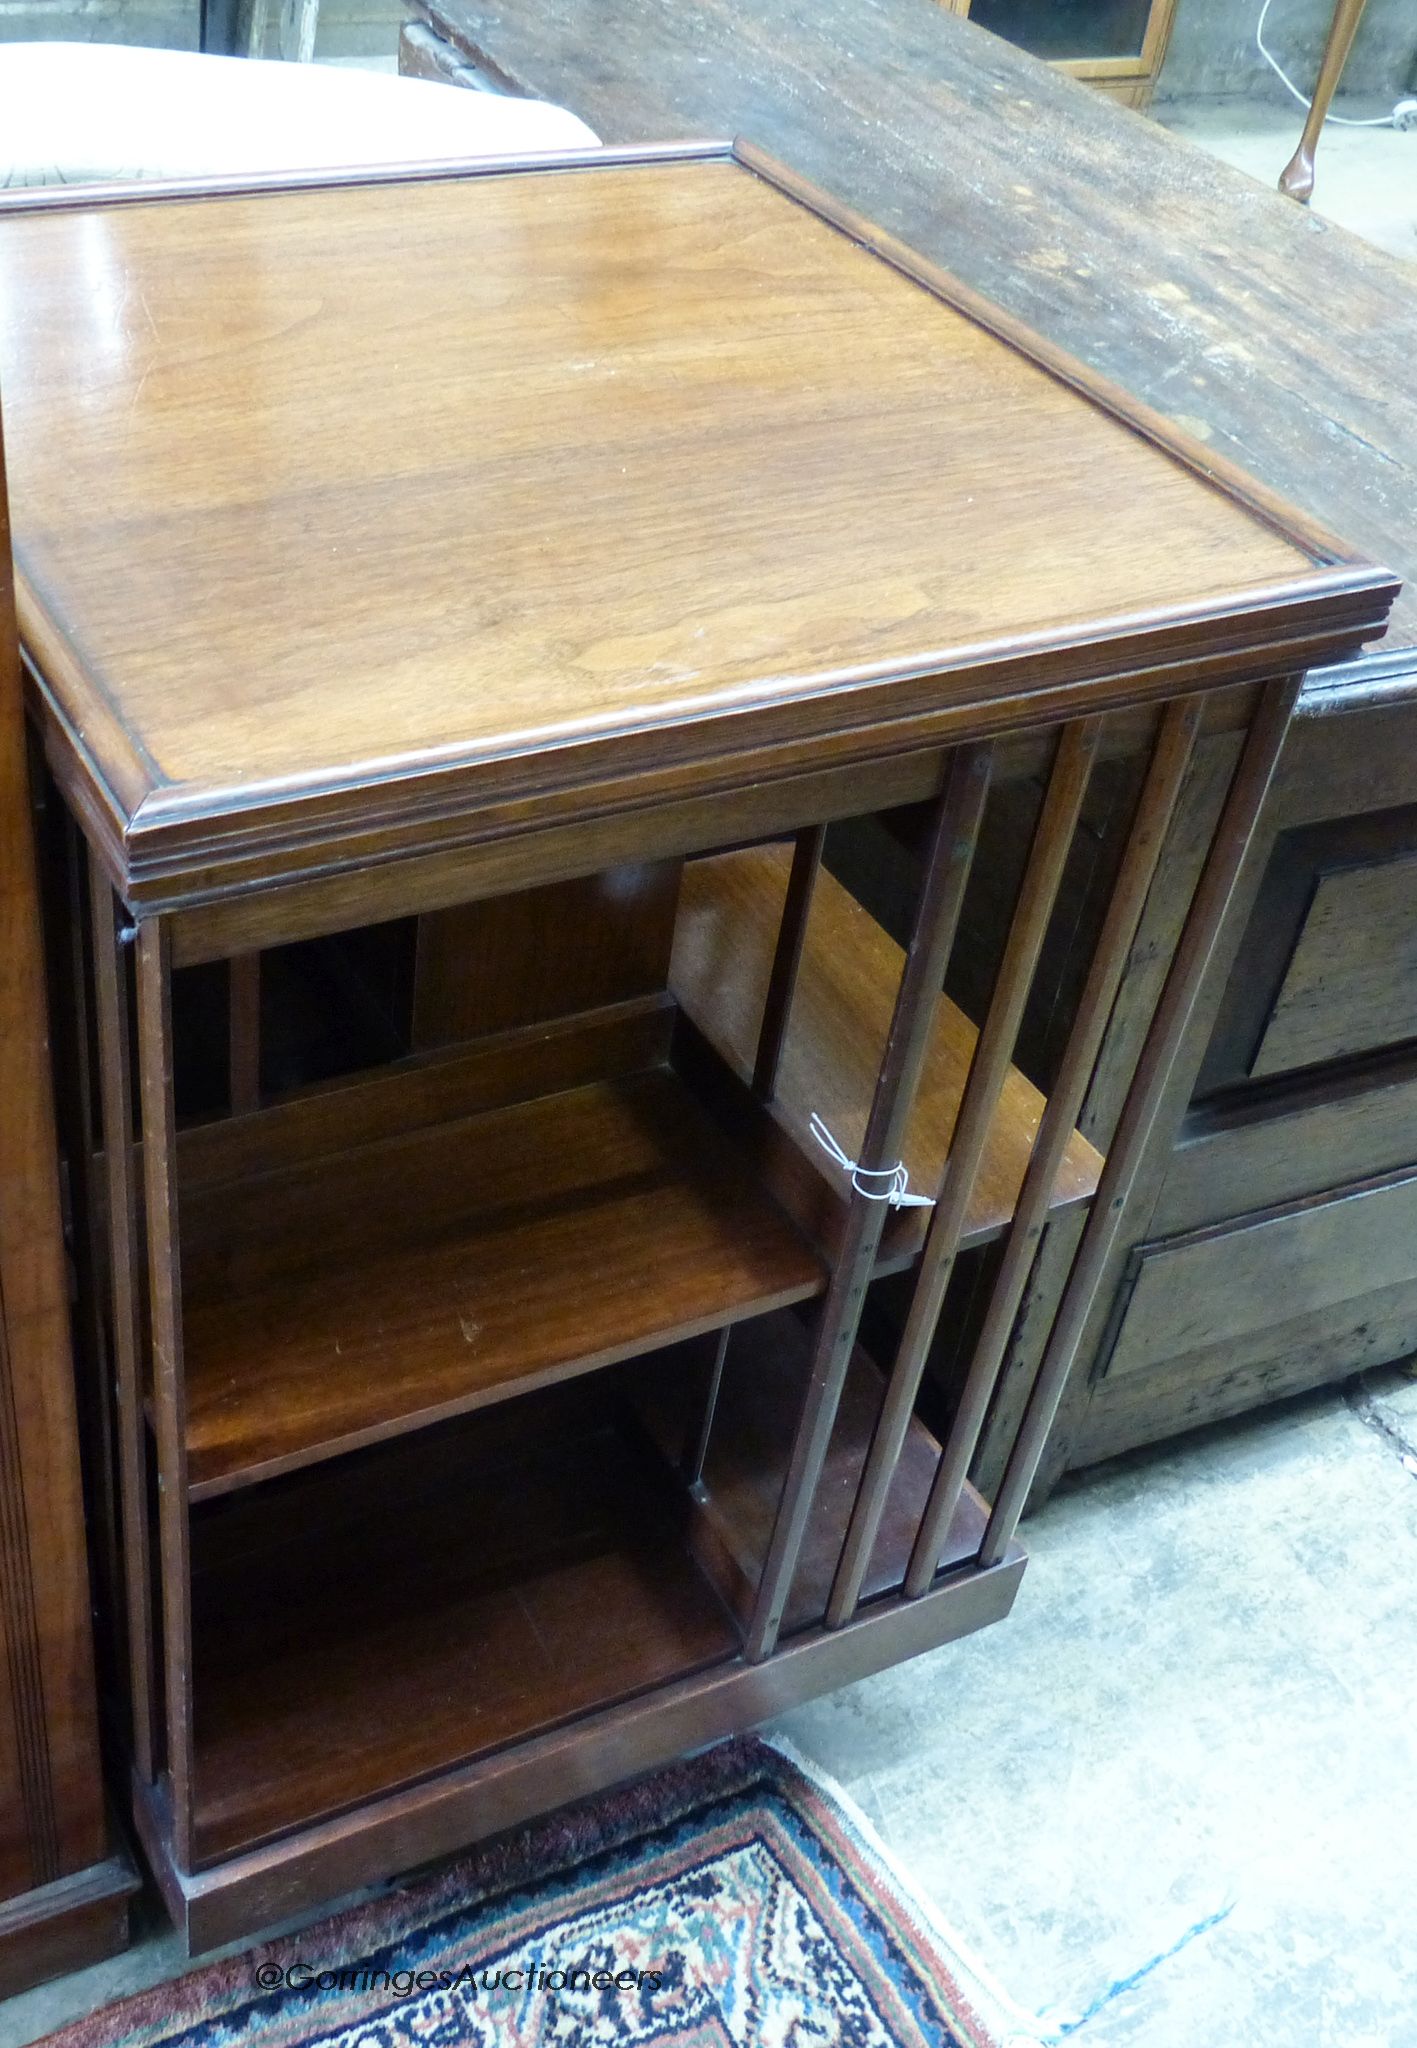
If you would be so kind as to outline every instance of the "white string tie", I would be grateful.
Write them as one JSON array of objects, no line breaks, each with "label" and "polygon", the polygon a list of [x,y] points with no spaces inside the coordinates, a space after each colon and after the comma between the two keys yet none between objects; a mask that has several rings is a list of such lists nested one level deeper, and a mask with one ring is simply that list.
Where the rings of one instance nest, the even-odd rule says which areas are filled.
[{"label": "white string tie", "polygon": [[827,1154],[848,1173],[853,1190],[868,1200],[888,1202],[893,1208],[933,1207],[933,1197],[908,1192],[909,1174],[903,1162],[898,1160],[891,1168],[864,1169],[846,1153],[822,1118],[815,1112],[810,1116],[809,1129],[812,1137]]}]

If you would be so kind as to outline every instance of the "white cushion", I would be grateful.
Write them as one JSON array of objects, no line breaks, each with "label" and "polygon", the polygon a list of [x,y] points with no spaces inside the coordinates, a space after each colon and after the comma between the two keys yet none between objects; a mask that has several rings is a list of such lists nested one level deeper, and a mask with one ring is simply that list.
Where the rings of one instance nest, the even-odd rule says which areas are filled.
[{"label": "white cushion", "polygon": [[0,44],[0,186],[233,175],[523,154],[596,146],[596,135],[570,112],[544,102],[493,95],[446,84],[341,68],[254,60],[116,45],[37,42]]}]

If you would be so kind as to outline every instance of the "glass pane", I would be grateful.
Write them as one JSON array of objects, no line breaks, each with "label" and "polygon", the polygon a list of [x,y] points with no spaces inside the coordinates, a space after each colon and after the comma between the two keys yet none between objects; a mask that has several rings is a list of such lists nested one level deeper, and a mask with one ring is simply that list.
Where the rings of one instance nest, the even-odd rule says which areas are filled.
[{"label": "glass pane", "polygon": [[1048,60],[1140,56],[1152,0],[973,0],[969,18],[983,27]]}]

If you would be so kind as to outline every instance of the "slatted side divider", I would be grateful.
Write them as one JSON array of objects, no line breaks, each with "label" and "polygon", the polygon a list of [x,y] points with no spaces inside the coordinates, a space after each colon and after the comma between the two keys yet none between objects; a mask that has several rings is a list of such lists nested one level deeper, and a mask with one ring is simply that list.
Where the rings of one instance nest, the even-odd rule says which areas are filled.
[{"label": "slatted side divider", "polygon": [[758,1662],[774,1650],[824,1463],[885,1220],[886,1206],[877,1191],[897,1162],[925,1056],[932,1019],[957,927],[984,811],[992,759],[988,746],[968,745],[953,754],[931,832],[919,900],[839,1248],[818,1317],[806,1390],[745,1643],[746,1657]]},{"label": "slatted side divider", "polygon": [[[968,747],[954,756],[926,856],[919,903],[836,1264],[819,1316],[809,1376],[746,1645],[749,1658],[768,1656],[775,1643],[824,1461],[888,1206],[882,1197],[906,1127],[981,825],[988,766],[984,750]],[[856,1616],[970,1208],[1083,811],[1104,721],[1092,717],[1061,729],[982,1027],[976,1040],[910,1304],[841,1546],[825,1619],[835,1629]],[[1204,717],[1201,699],[1180,699],[1161,712],[1106,908],[1029,1161],[907,1568],[902,1594],[913,1600],[929,1591],[957,1515],[1044,1229],[1064,1153],[1081,1113]],[[1208,865],[1195,894],[1186,931],[1134,1073],[1106,1168],[975,1563],[997,1563],[1011,1543],[1132,1184],[1282,740],[1294,692],[1287,681],[1270,687],[1240,759]],[[819,834],[798,840],[760,1044],[760,1071],[780,1054],[821,848]]]},{"label": "slatted side divider", "polygon": [[127,952],[117,937],[122,910],[97,856],[89,854],[90,911],[107,1193],[108,1271],[119,1445],[119,1480],[122,1517],[130,1697],[136,1768],[151,1783],[160,1751],[156,1666],[151,1611],[151,1561],[143,1374],[143,1319],[139,1288],[141,1238],[138,1217]]},{"label": "slatted side divider", "polygon": [[[1101,734],[1101,720],[1075,721],[1061,731],[982,1027],[976,1042],[910,1303],[842,1544],[825,1618],[832,1629],[855,1618],[961,1241],[963,1227],[1080,820]],[[906,1572],[902,1595],[913,1600],[930,1591],[957,1515],[1046,1222],[1063,1155],[1081,1113],[1195,747],[1204,707],[1194,700],[1178,700],[1161,713],[1112,888],[971,1352]],[[1131,1081],[1100,1185],[975,1562],[985,1567],[1001,1560],[1014,1535],[1130,1191],[1282,742],[1294,686],[1270,685],[1240,759],[1182,939]],[[804,1437],[826,1441],[840,1387],[815,1363],[777,1523],[790,1539],[822,1468],[804,1453]],[[856,1335],[864,1281],[849,1312],[839,1308],[828,1336]],[[894,1082],[888,1053],[878,1081],[872,1124]],[[895,1017],[917,1002],[908,957]],[[921,916],[941,852],[938,834],[927,861]],[[897,1088],[891,1134],[898,1137],[909,1109]],[[884,1211],[869,1186],[850,1211]],[[784,1544],[775,1564],[788,1581],[796,1553]],[[939,947],[932,958],[942,974],[953,939]],[[759,1607],[771,1612],[766,1572]],[[871,1169],[891,1163],[872,1152]]]},{"label": "slatted side divider", "polygon": [[1060,739],[984,1023],[976,1042],[906,1324],[858,1492],[826,1617],[833,1627],[846,1622],[855,1611],[961,1239],[989,1133],[1008,1074],[1027,1001],[1075,835],[1101,733],[1101,719],[1068,725]]},{"label": "slatted side divider", "polygon": [[981,1565],[1000,1559],[1014,1537],[1082,1338],[1096,1286],[1115,1246],[1126,1205],[1162,1105],[1172,1066],[1189,1026],[1198,993],[1250,850],[1252,832],[1282,750],[1301,679],[1286,678],[1267,684],[1241,754],[1191,908],[1133,1074],[1086,1227],[1055,1315],[1020,1428],[1007,1462],[979,1552]]}]

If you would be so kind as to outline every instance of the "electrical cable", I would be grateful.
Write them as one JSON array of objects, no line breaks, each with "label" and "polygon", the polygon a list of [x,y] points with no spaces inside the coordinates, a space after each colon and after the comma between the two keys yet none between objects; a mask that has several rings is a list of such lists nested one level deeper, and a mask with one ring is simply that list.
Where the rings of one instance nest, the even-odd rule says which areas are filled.
[{"label": "electrical cable", "polygon": [[[1360,120],[1331,114],[1327,117],[1333,124],[1353,128],[1384,128],[1405,129],[1417,125],[1417,100],[1404,99],[1398,102],[1391,112],[1385,116]],[[1256,45],[1260,55],[1298,103],[1308,111],[1313,103],[1294,83],[1264,41],[1264,31],[1273,0],[1262,0],[1255,33]]]}]

